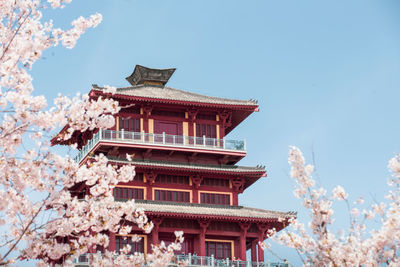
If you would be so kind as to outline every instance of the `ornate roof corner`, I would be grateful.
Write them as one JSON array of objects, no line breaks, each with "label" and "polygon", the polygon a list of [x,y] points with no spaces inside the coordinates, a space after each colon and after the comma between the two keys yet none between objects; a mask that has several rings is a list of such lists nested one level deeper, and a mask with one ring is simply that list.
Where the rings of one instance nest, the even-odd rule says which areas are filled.
[{"label": "ornate roof corner", "polygon": [[168,81],[176,69],[175,68],[165,69],[153,69],[145,67],[140,65],[136,65],[134,70],[132,74],[125,79],[133,86],[144,84],[159,85],[165,85]]}]

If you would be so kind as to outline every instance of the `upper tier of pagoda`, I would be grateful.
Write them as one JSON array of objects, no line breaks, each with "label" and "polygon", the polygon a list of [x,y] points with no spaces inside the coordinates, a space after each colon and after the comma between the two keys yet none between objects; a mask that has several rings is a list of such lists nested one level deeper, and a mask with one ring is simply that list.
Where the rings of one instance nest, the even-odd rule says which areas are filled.
[{"label": "upper tier of pagoda", "polygon": [[[190,152],[194,149],[200,153],[222,154],[236,156],[232,163],[236,162],[246,155],[246,145],[244,140],[229,140],[224,137],[253,112],[258,110],[258,103],[254,100],[240,100],[208,96],[194,93],[165,86],[176,69],[152,69],[137,65],[133,73],[126,78],[132,86],[118,88],[114,94],[108,93],[101,87],[94,85],[88,95],[93,99],[100,97],[110,97],[118,101],[121,107],[120,113],[116,118],[116,126],[99,135],[99,139],[104,143],[113,143],[117,137],[122,141],[139,146],[152,147],[156,146],[160,149],[171,149]],[[97,133],[99,129],[82,133],[78,131],[74,132],[70,140],[59,138],[68,127],[67,124],[59,135],[52,139],[52,144],[65,144],[76,143],[81,151]],[[124,129],[117,124],[122,123],[121,118],[137,118],[139,126],[134,128]],[[160,125],[159,121],[172,119],[181,121],[176,130],[171,130],[171,125]],[[196,129],[196,127],[212,127],[205,129]],[[84,150],[79,157],[85,156]],[[204,131],[200,136],[199,131]]]}]

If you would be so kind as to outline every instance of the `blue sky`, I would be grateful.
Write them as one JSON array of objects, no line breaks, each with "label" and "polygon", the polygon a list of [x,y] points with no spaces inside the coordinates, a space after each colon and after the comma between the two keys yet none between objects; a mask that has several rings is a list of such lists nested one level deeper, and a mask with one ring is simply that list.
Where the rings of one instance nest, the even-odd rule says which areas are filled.
[{"label": "blue sky", "polygon": [[[93,83],[101,85],[128,86],[124,78],[132,73],[135,64],[158,68],[178,68],[168,84],[172,87],[208,95],[241,99],[258,98],[261,112],[255,113],[230,134],[230,138],[243,138],[247,140],[248,156],[239,163],[242,165],[266,165],[268,175],[247,190],[240,198],[241,205],[286,211],[297,210],[300,218],[307,221],[307,214],[292,194],[293,183],[288,176],[287,151],[290,144],[301,148],[311,163],[313,153],[322,185],[329,189],[340,183],[349,192],[353,200],[362,195],[369,205],[376,200],[383,200],[388,177],[387,162],[400,148],[399,136],[400,126],[398,118],[400,93],[400,2],[395,0],[372,1],[366,0],[347,0],[324,1],[317,0],[247,1],[174,1],[87,0],[74,1],[63,10],[46,12],[46,17],[52,17],[56,26],[68,27],[71,20],[81,15],[86,16],[98,12],[103,15],[103,22],[99,27],[86,33],[73,50],[58,48],[48,50],[32,70],[37,94],[44,94],[52,99],[58,92],[69,95],[89,91]],[[336,220],[339,227],[347,227],[348,217],[346,210],[339,204]],[[280,256],[298,265],[297,256],[291,251],[274,246]],[[273,255],[266,253],[268,259],[275,260]]]}]

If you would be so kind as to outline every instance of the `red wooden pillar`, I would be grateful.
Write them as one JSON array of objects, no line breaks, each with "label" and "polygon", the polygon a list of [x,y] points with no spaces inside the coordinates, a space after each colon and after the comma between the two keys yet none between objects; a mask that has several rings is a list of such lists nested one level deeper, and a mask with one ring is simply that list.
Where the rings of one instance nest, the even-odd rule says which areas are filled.
[{"label": "red wooden pillar", "polygon": [[154,225],[153,229],[151,233],[151,242],[153,245],[157,245],[159,242],[159,225],[161,224],[162,220],[161,218],[153,218],[152,221]]},{"label": "red wooden pillar", "polygon": [[225,129],[231,126],[231,122],[232,112],[224,111],[220,112],[219,111],[219,116],[221,124],[220,125],[220,139],[223,139],[225,136]]},{"label": "red wooden pillar", "polygon": [[[268,225],[264,223],[259,223],[258,225],[257,223],[258,230],[259,228],[259,233],[258,242],[263,242],[266,236],[266,230],[268,229]],[[264,250],[258,244],[258,261],[260,262],[264,262]]]},{"label": "red wooden pillar", "polygon": [[144,173],[146,180],[147,185],[146,188],[146,200],[153,200],[152,187],[152,186],[156,179],[157,175],[156,173],[152,172],[146,172]]},{"label": "red wooden pillar", "polygon": [[235,178],[231,180],[233,189],[233,205],[238,205],[238,194],[243,192],[244,190],[245,179],[243,178]]},{"label": "red wooden pillar", "polygon": [[153,108],[152,106],[144,106],[143,109],[143,131],[145,131],[145,133],[149,133],[149,117]]},{"label": "red wooden pillar", "polygon": [[251,246],[251,261],[257,262],[255,261],[257,261],[257,242],[258,240],[256,239],[252,241]]},{"label": "red wooden pillar", "polygon": [[188,135],[190,136],[194,136],[194,122],[196,118],[198,111],[197,109],[189,109],[188,111],[187,109],[188,117],[188,121],[189,119],[188,126]]},{"label": "red wooden pillar", "polygon": [[198,243],[199,251],[199,256],[206,256],[205,243],[205,235],[207,228],[209,225],[209,221],[203,220],[199,220],[198,222],[200,226],[200,235],[198,241],[199,239],[199,245]]},{"label": "red wooden pillar", "polygon": [[110,232],[109,237],[109,241],[108,250],[111,251],[115,251],[115,234],[114,232]]},{"label": "red wooden pillar", "polygon": [[192,176],[191,178],[193,186],[193,203],[200,203],[199,195],[198,193],[198,189],[200,186],[203,179],[200,175],[195,175],[197,176]]},{"label": "red wooden pillar", "polygon": [[239,253],[240,260],[246,261],[246,242],[247,230],[249,229],[250,225],[250,223],[239,223],[240,229],[241,227],[240,240],[240,255]]},{"label": "red wooden pillar", "polygon": [[[258,245],[258,261],[260,262],[264,262],[264,250],[260,247],[262,246]],[[258,238],[259,242],[263,242],[264,240],[264,235],[262,235],[264,234],[260,235],[259,240]]]}]

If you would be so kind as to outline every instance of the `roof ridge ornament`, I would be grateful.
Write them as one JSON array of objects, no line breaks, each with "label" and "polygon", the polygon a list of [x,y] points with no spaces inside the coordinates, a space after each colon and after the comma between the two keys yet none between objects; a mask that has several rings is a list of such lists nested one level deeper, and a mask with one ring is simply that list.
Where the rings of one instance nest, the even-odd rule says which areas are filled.
[{"label": "roof ridge ornament", "polygon": [[136,65],[134,70],[133,72],[130,76],[126,77],[126,80],[133,86],[144,84],[156,85],[160,85],[164,86],[168,81],[176,69],[175,68],[165,69],[154,69],[145,67],[140,65]]}]

